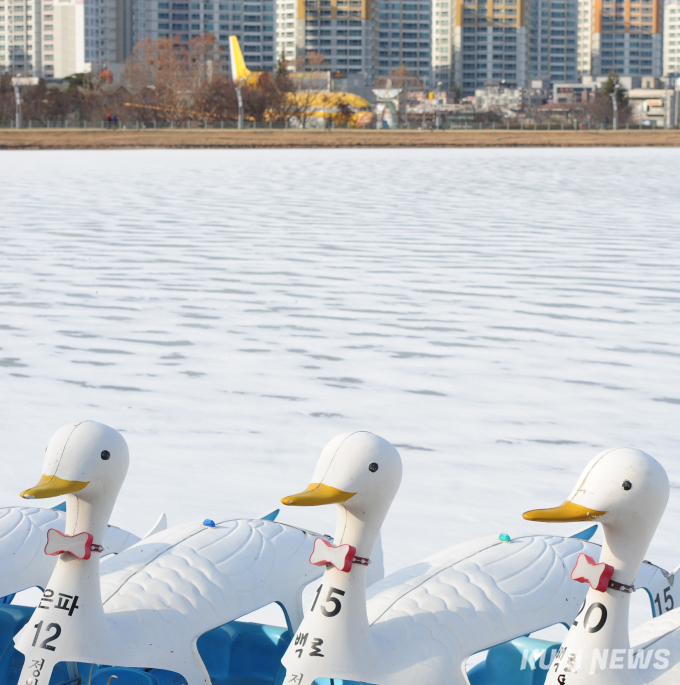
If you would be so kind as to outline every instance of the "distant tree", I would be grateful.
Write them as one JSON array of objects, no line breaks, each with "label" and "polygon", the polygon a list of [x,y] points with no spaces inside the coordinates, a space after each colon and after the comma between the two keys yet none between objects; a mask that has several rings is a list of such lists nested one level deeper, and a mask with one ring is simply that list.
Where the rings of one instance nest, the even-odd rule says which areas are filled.
[{"label": "distant tree", "polygon": [[304,71],[319,71],[328,68],[329,62],[328,58],[321,53],[311,51],[306,53],[304,60]]},{"label": "distant tree", "polygon": [[[101,118],[102,103],[106,96],[96,87],[90,87],[87,76],[80,74],[65,80],[59,87],[49,86],[42,78],[36,86],[23,87],[21,93],[23,119],[27,122],[31,121],[38,122],[71,120],[76,119],[93,121]],[[10,75],[6,74],[0,78],[0,121],[7,122],[15,117],[15,98]]]},{"label": "distant tree", "polygon": [[156,40],[145,39],[136,44],[130,57],[126,61],[122,79],[127,88],[134,95],[131,99],[135,115],[142,119],[155,118],[163,120],[177,121],[206,118],[202,113],[194,108],[194,98],[197,92],[204,90],[203,82],[213,80],[217,54],[214,35],[194,37],[185,45],[171,38],[163,38]]},{"label": "distant tree", "polygon": [[618,73],[612,69],[603,87],[595,96],[586,109],[587,115],[590,120],[595,123],[606,123],[608,124],[613,122],[613,106],[611,94],[616,93],[619,125],[625,125],[630,119],[632,112],[629,102],[627,90],[620,85]]},{"label": "distant tree", "polygon": [[281,54],[277,63],[276,74],[278,76],[283,75],[287,75],[288,71],[288,63],[285,57],[284,51],[282,50]]},{"label": "distant tree", "polygon": [[601,91],[602,94],[610,97],[612,93],[616,92],[616,97],[619,107],[624,107],[628,105],[628,92],[620,83],[619,75],[614,68],[609,74],[606,82]]},{"label": "distant tree", "polygon": [[[231,79],[221,72],[218,48],[213,35],[196,37],[185,44],[171,38],[139,41],[124,66],[121,83],[112,83],[95,75],[77,74],[63,80],[61,84],[48,84],[42,79],[38,86],[22,88],[23,113],[25,121],[70,120],[102,121],[108,113],[117,115],[119,121],[129,120],[146,121],[197,121],[236,120],[238,112],[235,87]],[[297,99],[297,86],[290,76],[284,60],[275,73],[267,72],[255,73],[242,88],[246,118],[258,121],[285,121],[299,115],[306,105]],[[7,123],[15,117],[15,98],[10,74],[0,75],[0,122]]]},{"label": "distant tree", "polygon": [[274,80],[268,72],[261,72],[258,77],[256,84],[248,84],[242,91],[244,107],[244,112],[247,118],[257,121],[263,121],[267,118],[267,114],[277,96]]},{"label": "distant tree", "polygon": [[206,120],[229,121],[236,121],[238,117],[238,105],[235,87],[231,79],[221,74],[216,74],[209,80],[205,80],[199,84],[194,93],[193,110],[202,113]]},{"label": "distant tree", "polygon": [[337,126],[342,127],[348,126],[354,115],[353,111],[350,104],[343,100],[339,100],[336,104],[337,111],[333,114],[332,119],[333,123]]},{"label": "distant tree", "polygon": [[14,119],[16,106],[14,92],[11,82],[11,75],[7,72],[0,77],[0,122],[6,123]]}]

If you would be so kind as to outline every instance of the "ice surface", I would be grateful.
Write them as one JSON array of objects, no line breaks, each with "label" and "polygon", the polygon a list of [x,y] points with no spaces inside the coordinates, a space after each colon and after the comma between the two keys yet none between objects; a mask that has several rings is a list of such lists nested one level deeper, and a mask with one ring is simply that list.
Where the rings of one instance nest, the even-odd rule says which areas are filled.
[{"label": "ice surface", "polygon": [[[647,557],[670,570],[678,564],[680,464],[677,455],[680,420],[680,149],[530,150],[443,150],[72,151],[0,152],[0,356],[1,504],[22,504],[17,494],[40,478],[43,450],[53,432],[65,422],[92,418],[122,430],[131,448],[132,464],[111,523],[141,534],[166,510],[171,525],[193,519],[265,514],[279,506],[279,498],[306,487],[321,447],[335,434],[354,429],[369,429],[397,444],[404,460],[404,479],[383,531],[387,572],[451,545],[485,534],[572,531],[579,526],[530,523],[520,518],[523,510],[562,503],[587,461],[604,447],[633,444],[660,459],[672,482],[671,502]],[[279,519],[332,534],[335,508],[282,509]]]}]

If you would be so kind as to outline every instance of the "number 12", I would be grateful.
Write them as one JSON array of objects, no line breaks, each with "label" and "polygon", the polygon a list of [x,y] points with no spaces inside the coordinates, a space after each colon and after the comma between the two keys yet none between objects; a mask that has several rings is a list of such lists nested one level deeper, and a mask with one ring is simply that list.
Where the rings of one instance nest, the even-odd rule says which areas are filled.
[{"label": "number 12", "polygon": [[[54,635],[48,637],[41,642],[40,647],[51,651],[55,651],[55,646],[51,646],[49,643],[57,639],[61,633],[61,628],[59,624],[55,623],[51,623],[47,625],[46,631],[50,631],[54,627],[55,631]],[[32,646],[35,647],[44,622],[42,621],[35,625],[36,631]]]}]

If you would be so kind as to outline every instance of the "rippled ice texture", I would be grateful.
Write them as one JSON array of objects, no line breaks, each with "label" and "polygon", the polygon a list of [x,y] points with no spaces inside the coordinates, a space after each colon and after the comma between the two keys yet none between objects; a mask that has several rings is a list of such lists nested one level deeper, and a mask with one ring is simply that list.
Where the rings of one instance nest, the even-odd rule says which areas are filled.
[{"label": "rippled ice texture", "polygon": [[[583,150],[453,150],[173,151],[4,152],[0,154],[0,413],[3,504],[21,504],[17,493],[39,479],[45,443],[62,423],[91,418],[125,431],[133,461],[112,522],[141,533],[165,510],[171,525],[196,518],[263,514],[277,507],[279,498],[306,487],[321,448],[334,434],[355,429],[372,430],[397,444],[405,463],[403,485],[383,528],[388,571],[452,544],[487,533],[574,530],[578,525],[551,526],[522,521],[523,510],[562,503],[587,461],[604,447],[634,444],[662,460],[673,482],[670,504],[648,557],[670,569],[679,562],[680,305],[680,151],[671,149]],[[332,533],[335,508],[284,510],[282,519]]]}]

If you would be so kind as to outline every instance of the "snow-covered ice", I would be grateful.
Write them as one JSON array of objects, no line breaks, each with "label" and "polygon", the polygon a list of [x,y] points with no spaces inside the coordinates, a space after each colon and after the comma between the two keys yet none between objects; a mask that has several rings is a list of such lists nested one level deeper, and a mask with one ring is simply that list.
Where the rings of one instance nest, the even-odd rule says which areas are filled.
[{"label": "snow-covered ice", "polygon": [[[306,487],[321,448],[334,434],[355,429],[373,430],[398,446],[404,460],[404,479],[383,531],[388,572],[452,544],[490,533],[573,531],[577,526],[529,523],[520,518],[523,510],[562,503],[587,461],[605,446],[632,445],[648,451],[665,465],[672,483],[670,504],[647,558],[671,570],[680,562],[680,463],[677,458],[680,423],[680,149],[445,150],[68,151],[0,153],[0,414],[3,505],[22,504],[18,493],[39,479],[44,448],[53,431],[66,422],[91,418],[121,429],[129,443],[133,461],[112,521],[141,535],[164,510],[172,523],[228,515],[261,515],[279,506],[279,498]],[[284,510],[280,519],[332,534],[334,507]]]}]

